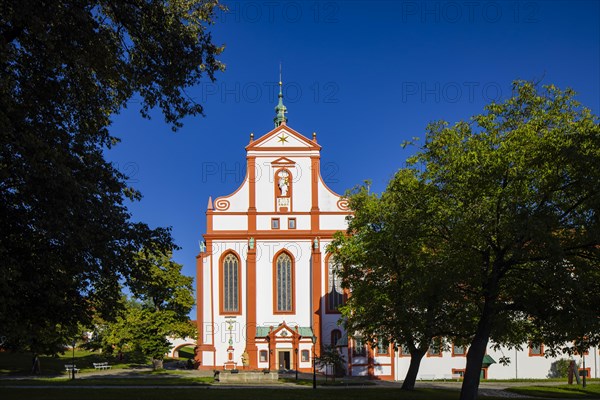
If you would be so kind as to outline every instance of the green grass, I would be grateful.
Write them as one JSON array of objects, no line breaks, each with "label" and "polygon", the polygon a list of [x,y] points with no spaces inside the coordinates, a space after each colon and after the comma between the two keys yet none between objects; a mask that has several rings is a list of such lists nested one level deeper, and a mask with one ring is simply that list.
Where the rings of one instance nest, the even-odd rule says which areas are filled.
[{"label": "green grass", "polygon": [[[114,356],[98,352],[76,349],[75,354],[74,363],[83,372],[95,370],[92,363],[105,362],[109,362],[113,369],[124,368],[132,368],[149,365],[140,364],[138,360],[134,359],[133,355],[125,354],[124,360],[120,361]],[[0,352],[0,375],[31,375],[32,353],[24,353]],[[63,354],[56,356],[48,356],[44,355],[40,356],[41,376],[49,376],[62,374],[66,375],[65,364],[73,364],[73,353],[68,350]]]},{"label": "green grass", "polygon": [[537,397],[554,398],[571,398],[584,399],[593,398],[597,399],[600,398],[600,384],[593,383],[595,384],[588,384],[586,388],[582,388],[582,386],[574,384],[572,385],[546,386],[535,386],[517,387],[506,389],[509,391],[520,394]]},{"label": "green grass", "polygon": [[[528,379],[492,379],[482,380],[482,382],[514,382],[528,383],[551,382],[566,382],[568,377],[563,377],[561,378],[554,378],[532,379],[534,378]],[[594,383],[592,382],[600,383],[600,378],[587,378],[587,383]]]},{"label": "green grass", "polygon": [[[378,389],[328,389],[324,390],[300,389],[232,389],[222,390],[198,387],[194,389],[151,388],[121,389],[58,389],[22,389],[2,388],[2,400],[30,398],[41,400],[72,400],[76,399],[97,400],[104,399],[117,400],[159,400],[170,399],[185,400],[189,399],[216,400],[279,400],[283,399],[290,400],[428,400],[458,400],[459,395],[457,391],[430,389],[420,389],[410,392],[405,392],[395,389],[382,388]],[[490,400],[499,400],[502,398],[480,397]]]},{"label": "green grass", "polygon": [[46,386],[67,387],[90,386],[185,386],[204,386],[214,383],[213,377],[158,377],[120,378],[116,377],[98,378],[86,378],[84,379],[78,378],[74,380],[60,377],[60,378],[17,379],[19,380],[5,379],[0,379],[0,387],[15,386]]}]

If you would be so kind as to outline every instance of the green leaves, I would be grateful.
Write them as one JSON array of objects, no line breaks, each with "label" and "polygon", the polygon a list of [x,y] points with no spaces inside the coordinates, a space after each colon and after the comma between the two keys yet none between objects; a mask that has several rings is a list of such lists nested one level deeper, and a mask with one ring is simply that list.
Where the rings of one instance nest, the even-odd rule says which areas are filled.
[{"label": "green leaves", "polygon": [[348,236],[337,235],[329,250],[335,254],[345,285],[352,289],[352,296],[343,311],[349,329],[359,331],[373,339],[379,331],[399,344],[428,343],[436,335],[472,341],[465,386],[477,382],[485,349],[490,338],[497,344],[516,346],[529,340],[543,341],[551,352],[576,339],[586,345],[599,343],[600,283],[600,128],[598,118],[574,100],[572,90],[563,91],[551,85],[541,88],[530,82],[518,81],[513,84],[513,97],[502,103],[489,104],[481,115],[451,125],[444,121],[433,122],[427,127],[425,144],[394,177],[381,195],[369,194],[364,186],[346,195],[355,214],[349,220]]},{"label": "green leaves", "polygon": [[27,1],[3,1],[0,23],[0,223],[2,230],[0,237],[0,333],[7,338],[6,347],[16,349],[34,348],[39,352],[54,352],[78,333],[77,323],[89,325],[95,312],[110,320],[117,311],[123,283],[140,282],[144,273],[135,259],[141,248],[154,246],[164,252],[174,248],[169,229],[151,229],[145,224],[131,222],[125,199],[140,200],[141,194],[126,184],[127,177],[104,159],[104,152],[119,141],[108,133],[112,116],[126,106],[134,94],[139,95],[142,115],[148,117],[150,110],[159,106],[167,122],[176,130],[184,116],[202,114],[203,108],[188,97],[184,91],[204,79],[213,79],[224,67],[217,59],[223,48],[214,44],[207,29],[220,5],[215,1],[175,0],[168,2],[138,0],[116,1],[57,0],[43,3]]},{"label": "green leaves", "polygon": [[171,252],[161,252],[155,248],[145,248],[136,255],[136,262],[143,274],[132,281],[131,286],[134,298],[129,300],[121,299],[122,311],[114,321],[107,321],[97,318],[90,328],[95,332],[93,346],[102,348],[109,352],[125,349],[135,350],[146,356],[161,361],[170,348],[168,337],[197,337],[196,328],[189,319],[188,314],[194,304],[192,278],[181,274],[181,265],[171,261]]}]

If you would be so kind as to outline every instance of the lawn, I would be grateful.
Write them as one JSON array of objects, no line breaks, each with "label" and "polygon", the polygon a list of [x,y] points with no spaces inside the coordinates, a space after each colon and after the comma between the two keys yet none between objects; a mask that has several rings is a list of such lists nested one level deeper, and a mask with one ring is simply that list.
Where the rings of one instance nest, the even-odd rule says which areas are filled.
[{"label": "lawn", "polygon": [[[93,363],[108,362],[115,369],[148,367],[152,364],[139,355],[126,352],[121,360],[115,355],[104,354],[98,351],[89,351],[76,348],[74,356],[71,350],[66,350],[64,354],[60,354],[56,356],[40,355],[41,376],[53,376],[65,374],[65,364],[75,364],[82,372],[93,371],[95,370]],[[32,353],[22,353],[0,352],[0,375],[31,375],[32,359]],[[170,359],[165,359],[166,363]]]},{"label": "lawn", "polygon": [[214,382],[213,377],[161,377],[132,377],[126,378],[112,377],[90,378],[81,378],[73,380],[66,377],[56,378],[20,379],[16,380],[10,379],[0,379],[0,387],[17,386],[37,386],[60,387],[100,386],[196,386],[206,386]]},{"label": "lawn", "polygon": [[[94,400],[99,399],[122,400],[159,400],[170,399],[185,400],[189,399],[216,400],[280,400],[284,398],[288,400],[317,400],[321,399],[334,400],[457,400],[460,394],[456,391],[425,389],[421,389],[410,392],[404,392],[397,389],[305,389],[215,389],[207,387],[194,389],[154,388],[116,389],[67,389],[63,388],[41,389],[24,389],[2,388],[2,400],[30,398],[41,400],[64,400],[79,399]],[[490,400],[499,400],[503,398],[480,397]]]},{"label": "lawn", "polygon": [[586,399],[591,398],[600,399],[600,384],[596,383],[588,384],[585,389],[580,385],[539,386],[534,385],[523,387],[515,387],[506,390],[516,393],[529,396],[552,398],[569,398]]}]

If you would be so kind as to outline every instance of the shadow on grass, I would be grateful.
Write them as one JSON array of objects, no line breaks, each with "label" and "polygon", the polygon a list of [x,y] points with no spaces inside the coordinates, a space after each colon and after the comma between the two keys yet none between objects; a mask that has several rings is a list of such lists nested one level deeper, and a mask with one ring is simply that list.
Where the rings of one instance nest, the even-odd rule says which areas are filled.
[{"label": "shadow on grass", "polygon": [[507,391],[523,395],[547,398],[562,398],[591,399],[600,399],[600,384],[592,384],[585,388],[575,385],[547,386],[536,386],[516,387],[507,389]]},{"label": "shadow on grass", "polygon": [[[397,389],[380,388],[348,389],[323,389],[319,390],[303,389],[292,390],[288,389],[232,389],[222,390],[198,387],[190,389],[165,389],[159,388],[113,389],[89,390],[73,388],[69,389],[14,389],[10,388],[3,390],[3,400],[8,400],[26,398],[34,398],[44,400],[68,400],[85,398],[86,400],[107,399],[117,400],[124,399],[164,400],[166,398],[175,398],[179,400],[196,399],[209,400],[280,400],[284,398],[288,400],[425,400],[458,400],[459,392],[437,389],[420,389],[408,392]],[[479,397],[483,399],[494,400],[503,398]]]}]

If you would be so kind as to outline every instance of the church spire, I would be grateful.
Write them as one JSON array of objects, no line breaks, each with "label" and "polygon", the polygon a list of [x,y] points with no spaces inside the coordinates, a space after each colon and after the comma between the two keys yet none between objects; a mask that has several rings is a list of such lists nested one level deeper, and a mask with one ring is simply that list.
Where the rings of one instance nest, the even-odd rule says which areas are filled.
[{"label": "church spire", "polygon": [[276,107],[275,106],[276,115],[274,119],[274,123],[276,128],[282,124],[287,124],[287,118],[285,115],[287,112],[287,108],[283,103],[282,84],[281,63],[280,65],[280,71],[279,88],[278,103]]}]

